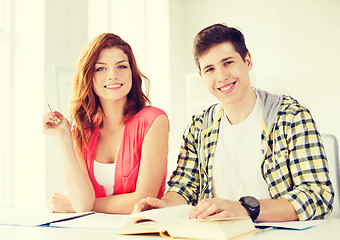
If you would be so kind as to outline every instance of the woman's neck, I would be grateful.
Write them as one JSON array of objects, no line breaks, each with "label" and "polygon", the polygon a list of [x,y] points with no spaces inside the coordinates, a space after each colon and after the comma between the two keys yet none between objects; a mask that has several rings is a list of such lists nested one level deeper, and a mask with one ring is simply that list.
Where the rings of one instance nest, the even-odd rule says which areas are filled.
[{"label": "woman's neck", "polygon": [[124,108],[126,101],[113,102],[109,101],[111,102],[101,102],[102,107],[104,112],[102,127],[100,128],[104,128],[107,130],[114,130],[123,126],[124,125],[123,120],[123,116]]}]

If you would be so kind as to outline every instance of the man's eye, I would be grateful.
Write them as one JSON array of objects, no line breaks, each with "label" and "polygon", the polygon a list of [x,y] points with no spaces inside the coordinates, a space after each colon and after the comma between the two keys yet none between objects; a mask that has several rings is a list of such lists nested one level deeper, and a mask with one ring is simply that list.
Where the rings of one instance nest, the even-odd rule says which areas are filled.
[{"label": "man's eye", "polygon": [[213,71],[215,69],[213,68],[208,68],[207,70],[206,68],[206,73],[209,72]]},{"label": "man's eye", "polygon": [[228,61],[224,63],[224,65],[228,65],[232,63],[234,61]]}]

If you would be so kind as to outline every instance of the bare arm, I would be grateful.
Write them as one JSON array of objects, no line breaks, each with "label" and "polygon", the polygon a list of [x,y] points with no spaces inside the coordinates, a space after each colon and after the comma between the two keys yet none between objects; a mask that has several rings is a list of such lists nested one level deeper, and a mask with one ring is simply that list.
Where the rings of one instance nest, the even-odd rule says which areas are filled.
[{"label": "bare arm", "polygon": [[[209,216],[213,218],[238,217],[241,216],[247,216],[249,215],[247,211],[241,204],[239,201],[232,201],[224,199],[216,198],[211,199],[207,199],[203,200],[196,206],[191,215],[191,218],[196,218],[203,219]],[[282,198],[278,199],[267,199],[259,200],[260,204],[260,212],[258,218],[255,220],[259,222],[266,221],[291,221],[298,220],[296,211],[290,202],[287,199]]]},{"label": "bare arm", "polygon": [[166,171],[168,150],[168,141],[169,131],[168,120],[165,115],[159,115],[154,121],[146,135],[143,142],[140,166],[135,192],[110,196],[96,199],[93,210],[97,212],[116,213],[131,213],[135,204],[145,197],[157,197],[160,188]]},{"label": "bare arm", "polygon": [[94,205],[95,197],[94,189],[91,181],[89,177],[84,159],[79,156],[79,154],[74,151],[74,145],[71,134],[67,134],[60,142],[61,148],[64,161],[64,169],[66,188],[66,193],[73,207],[76,212],[83,212],[92,211]]},{"label": "bare arm", "polygon": [[[43,121],[44,133],[57,137],[61,146],[64,169],[65,178],[67,195],[69,200],[72,205],[74,211],[79,212],[91,211],[93,207],[95,196],[93,187],[87,172],[85,162],[75,151],[72,137],[70,129],[69,122],[59,112],[55,111],[54,113],[49,113],[44,116]],[[60,121],[59,123],[55,123],[58,118]]]},{"label": "bare arm", "polygon": [[296,212],[293,206],[288,200],[284,198],[279,198],[281,199],[267,199],[259,200],[260,204],[260,213],[256,221],[260,222],[267,221],[279,221],[277,222],[286,221],[293,221],[298,220],[298,217]]}]

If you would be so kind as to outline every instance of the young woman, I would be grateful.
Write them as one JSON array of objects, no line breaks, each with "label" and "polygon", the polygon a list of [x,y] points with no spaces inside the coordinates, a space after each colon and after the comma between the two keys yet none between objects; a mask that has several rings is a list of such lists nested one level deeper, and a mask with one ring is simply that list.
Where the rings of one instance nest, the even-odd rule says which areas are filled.
[{"label": "young woman", "polygon": [[44,133],[57,137],[61,145],[66,183],[66,195],[55,193],[48,204],[51,210],[55,212],[80,212],[91,211],[111,213],[130,213],[135,203],[148,196],[162,198],[165,186],[168,146],[169,123],[166,114],[160,109],[150,106],[150,101],[142,90],[142,79],[148,80],[138,69],[134,55],[130,46],[118,36],[110,33],[105,33],[96,37],[83,52],[77,67],[72,90],[73,96],[71,103],[70,122],[60,113],[56,111],[44,115],[43,120]]}]

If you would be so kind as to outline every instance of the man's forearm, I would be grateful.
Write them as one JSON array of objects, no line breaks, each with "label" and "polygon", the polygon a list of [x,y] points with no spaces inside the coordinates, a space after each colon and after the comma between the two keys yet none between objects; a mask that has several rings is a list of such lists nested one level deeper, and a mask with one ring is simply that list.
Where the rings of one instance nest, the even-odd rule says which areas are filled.
[{"label": "man's forearm", "polygon": [[293,206],[288,200],[284,198],[279,198],[281,199],[267,199],[259,200],[260,204],[260,213],[256,221],[262,222],[263,221],[291,221],[298,220],[297,214]]},{"label": "man's forearm", "polygon": [[179,194],[175,192],[168,192],[162,197],[161,201],[162,199],[167,207],[168,207],[172,206],[188,204],[186,200]]}]

